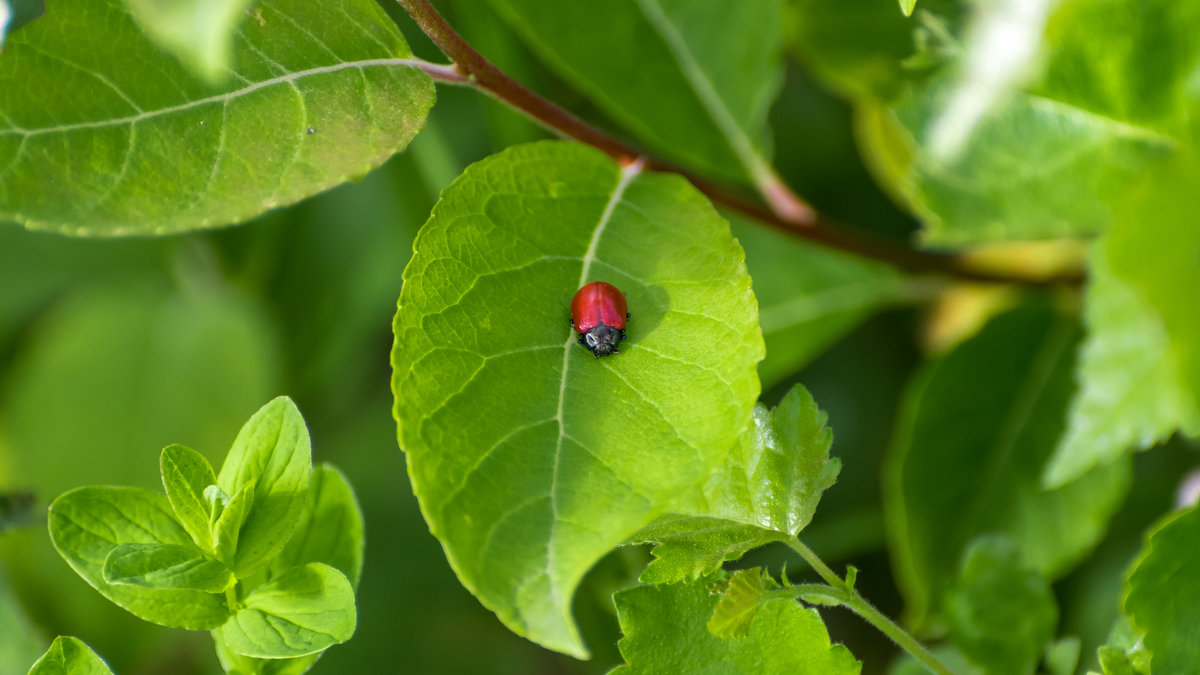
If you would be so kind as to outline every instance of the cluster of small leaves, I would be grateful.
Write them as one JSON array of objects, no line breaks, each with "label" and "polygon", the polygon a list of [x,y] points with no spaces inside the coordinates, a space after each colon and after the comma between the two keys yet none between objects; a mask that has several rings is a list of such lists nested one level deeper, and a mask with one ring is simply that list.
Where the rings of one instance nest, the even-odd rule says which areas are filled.
[{"label": "cluster of small leaves", "polygon": [[165,626],[212,631],[220,659],[229,672],[254,673],[303,673],[324,649],[351,638],[356,622],[354,591],[361,567],[363,534],[361,515],[349,485],[337,470],[325,464],[313,470],[307,427],[293,403],[283,396],[260,408],[241,429],[218,475],[202,454],[178,444],[163,449],[159,463],[166,495],[139,488],[89,486],[75,489],[58,497],[50,506],[49,529],[54,546],[74,570],[105,597],[142,619]]}]

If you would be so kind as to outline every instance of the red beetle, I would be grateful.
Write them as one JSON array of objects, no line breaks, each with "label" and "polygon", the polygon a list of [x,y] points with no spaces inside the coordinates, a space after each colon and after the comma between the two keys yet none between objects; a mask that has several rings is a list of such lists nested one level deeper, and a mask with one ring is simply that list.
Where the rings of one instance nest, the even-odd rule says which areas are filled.
[{"label": "red beetle", "polygon": [[572,318],[571,323],[579,334],[578,342],[593,352],[596,358],[619,352],[617,348],[625,338],[626,319],[630,316],[627,311],[627,303],[624,294],[611,284],[601,281],[595,281],[585,285],[577,291],[571,302],[570,309]]}]

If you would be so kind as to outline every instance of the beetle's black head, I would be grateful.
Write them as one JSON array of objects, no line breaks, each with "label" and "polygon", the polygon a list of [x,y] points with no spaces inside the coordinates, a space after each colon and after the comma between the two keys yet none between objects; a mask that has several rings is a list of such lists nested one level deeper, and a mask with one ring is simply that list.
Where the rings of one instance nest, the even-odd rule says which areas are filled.
[{"label": "beetle's black head", "polygon": [[618,346],[624,338],[624,331],[600,323],[582,336],[578,342],[592,351],[597,358],[615,353],[619,353]]}]

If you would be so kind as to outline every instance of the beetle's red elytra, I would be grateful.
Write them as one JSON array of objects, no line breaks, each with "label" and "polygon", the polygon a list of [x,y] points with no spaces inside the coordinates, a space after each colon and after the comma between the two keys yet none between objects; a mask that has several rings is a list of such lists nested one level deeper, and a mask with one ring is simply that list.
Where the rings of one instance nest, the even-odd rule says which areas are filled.
[{"label": "beetle's red elytra", "polygon": [[625,338],[626,321],[629,316],[626,299],[623,293],[613,285],[602,281],[594,281],[585,285],[577,291],[570,304],[571,322],[578,334],[578,342],[593,353],[596,358],[619,352],[618,346]]}]

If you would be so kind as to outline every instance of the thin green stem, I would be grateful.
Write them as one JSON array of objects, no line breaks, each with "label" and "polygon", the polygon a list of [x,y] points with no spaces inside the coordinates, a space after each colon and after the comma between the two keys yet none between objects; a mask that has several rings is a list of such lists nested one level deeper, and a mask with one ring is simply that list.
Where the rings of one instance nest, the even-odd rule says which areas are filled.
[{"label": "thin green stem", "polygon": [[793,585],[783,591],[794,597],[803,599],[807,596],[824,604],[834,601],[855,613],[872,625],[937,675],[955,675],[952,671],[938,661],[922,644],[889,618],[874,607],[843,579],[839,577],[810,549],[796,538],[787,540],[788,545],[802,557],[829,585],[813,584]]}]

